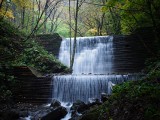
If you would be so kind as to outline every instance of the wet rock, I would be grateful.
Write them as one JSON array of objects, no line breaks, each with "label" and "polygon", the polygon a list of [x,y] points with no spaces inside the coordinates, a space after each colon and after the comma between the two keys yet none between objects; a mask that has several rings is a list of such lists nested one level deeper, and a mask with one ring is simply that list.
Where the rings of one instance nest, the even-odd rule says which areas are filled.
[{"label": "wet rock", "polygon": [[89,108],[95,105],[101,105],[102,104],[99,99],[95,98],[90,98],[89,101],[88,106]]},{"label": "wet rock", "polygon": [[74,112],[82,113],[88,109],[88,105],[87,105],[83,102],[79,100],[78,100],[74,103],[73,104],[71,108],[71,110],[74,114]]},{"label": "wet rock", "polygon": [[80,118],[76,120],[110,120],[108,119],[101,119],[99,113],[99,108],[98,110],[99,106],[95,105],[97,106],[90,107],[83,115],[79,117]]},{"label": "wet rock", "polygon": [[64,117],[67,113],[67,112],[66,108],[62,107],[58,107],[43,117],[42,118],[41,120],[59,120],[63,118],[64,118]]},{"label": "wet rock", "polygon": [[105,93],[101,93],[101,101],[104,102],[108,100],[109,96]]},{"label": "wet rock", "polygon": [[58,100],[54,99],[55,100],[52,100],[50,107],[56,108],[61,106],[61,104]]},{"label": "wet rock", "polygon": [[91,103],[96,104],[97,104],[101,103],[99,99],[97,98],[90,98],[89,100],[89,104],[93,104]]},{"label": "wet rock", "polygon": [[71,118],[68,120],[79,120],[79,119],[81,116],[80,115],[76,113],[77,114],[73,114]]},{"label": "wet rock", "polygon": [[19,119],[20,115],[19,117],[19,113],[14,110],[10,110],[12,111],[8,111],[0,112],[0,120],[1,120],[2,117],[2,120],[15,120]]},{"label": "wet rock", "polygon": [[28,111],[24,111],[26,110],[22,111],[19,111],[18,113],[20,117],[27,117],[29,115]]},{"label": "wet rock", "polygon": [[52,108],[48,107],[44,108],[46,107],[42,108],[37,111],[31,113],[30,116],[31,114],[31,119],[34,120],[38,120],[45,116],[52,111]]}]

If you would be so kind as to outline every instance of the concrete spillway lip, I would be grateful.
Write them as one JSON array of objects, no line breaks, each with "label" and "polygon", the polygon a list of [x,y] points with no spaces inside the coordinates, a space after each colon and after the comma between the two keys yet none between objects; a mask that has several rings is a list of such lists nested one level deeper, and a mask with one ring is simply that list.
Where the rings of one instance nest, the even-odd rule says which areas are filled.
[{"label": "concrete spillway lip", "polygon": [[54,74],[54,73],[48,76],[51,76],[49,77],[58,76],[65,76],[69,75],[76,76],[90,76],[88,75],[92,76],[96,75],[94,76],[108,76],[121,75],[135,75],[135,76],[137,75],[140,76],[138,75],[143,76],[146,74],[144,73],[114,73],[100,74],[94,74],[90,73],[86,74],[87,73],[75,74],[70,73],[72,74],[60,73],[56,74],[58,73]]}]

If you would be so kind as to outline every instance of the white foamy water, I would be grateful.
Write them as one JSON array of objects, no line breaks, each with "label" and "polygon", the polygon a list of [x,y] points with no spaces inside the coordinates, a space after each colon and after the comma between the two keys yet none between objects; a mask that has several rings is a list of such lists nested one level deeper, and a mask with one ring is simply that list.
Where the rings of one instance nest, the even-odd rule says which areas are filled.
[{"label": "white foamy water", "polygon": [[[90,98],[99,98],[101,97],[101,93],[104,93],[111,94],[112,90],[112,87],[116,84],[117,84],[130,80],[135,80],[137,79],[135,75],[108,75],[113,72],[114,60],[113,38],[112,36],[101,36],[97,37],[78,37],[77,40],[75,57],[73,65],[73,73],[70,75],[64,75],[54,76],[53,79],[53,98],[60,100],[58,101],[67,102],[73,102],[77,100],[82,100],[80,101],[88,102],[89,97]],[[63,39],[62,43],[61,44],[59,55],[59,60],[63,63],[69,67],[70,65],[70,39]],[[72,45],[71,48],[73,51],[73,39],[72,37],[71,41]]]},{"label": "white foamy water", "polygon": [[65,107],[66,108],[68,113],[67,114],[64,118],[60,119],[63,120],[69,120],[71,118],[71,114],[70,109],[72,105],[71,103],[67,103],[61,102],[61,106]]},{"label": "white foamy water", "polygon": [[134,75],[62,75],[58,76],[54,76],[53,79],[53,98],[54,98],[60,101],[67,102],[73,102],[77,100],[79,100],[83,101],[87,103],[89,98],[100,98],[101,94],[102,93],[104,92],[110,94],[111,92],[112,86],[115,84],[121,83],[130,80],[134,80],[136,79]]},{"label": "white foamy water", "polygon": [[[113,51],[112,47],[113,43],[112,41],[113,37],[106,36],[102,36],[100,37],[78,37],[77,40],[75,57],[73,67],[73,74],[83,74],[81,73],[88,74],[90,73],[95,74],[102,74],[111,73],[112,71],[113,52]],[[60,61],[69,67],[70,65],[70,40],[68,39],[63,39],[62,43],[61,44],[59,58]],[[71,40],[73,46],[73,37]],[[73,51],[73,47],[72,48]]]}]

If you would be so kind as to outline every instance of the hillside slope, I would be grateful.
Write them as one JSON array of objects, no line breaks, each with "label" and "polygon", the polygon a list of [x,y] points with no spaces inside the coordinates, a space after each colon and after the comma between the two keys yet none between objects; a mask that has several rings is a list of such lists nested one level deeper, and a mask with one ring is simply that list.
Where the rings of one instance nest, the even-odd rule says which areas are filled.
[{"label": "hillside slope", "polygon": [[0,61],[0,65],[7,65],[22,66],[20,65],[26,66],[24,65],[28,66],[35,67],[38,71],[46,73],[53,73],[68,72],[68,68],[62,64],[51,54],[50,54],[45,50],[44,50],[42,46],[41,46],[33,39],[26,40],[26,35],[17,29],[12,25],[5,21],[0,21],[0,32],[1,30],[0,39],[0,57],[1,55]]}]

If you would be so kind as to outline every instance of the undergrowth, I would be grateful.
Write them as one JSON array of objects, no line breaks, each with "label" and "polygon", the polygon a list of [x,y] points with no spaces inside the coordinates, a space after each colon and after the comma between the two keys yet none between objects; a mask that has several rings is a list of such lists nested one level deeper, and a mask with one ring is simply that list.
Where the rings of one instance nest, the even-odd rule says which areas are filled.
[{"label": "undergrowth", "polygon": [[50,54],[33,39],[26,39],[27,35],[24,33],[20,31],[16,27],[5,20],[0,19],[0,102],[8,100],[12,95],[12,88],[16,87],[17,82],[13,74],[8,73],[7,69],[11,70],[13,66],[28,66],[33,67],[38,71],[45,74],[48,73],[65,73],[69,72],[69,69],[58,61],[53,55],[54,54]]}]

